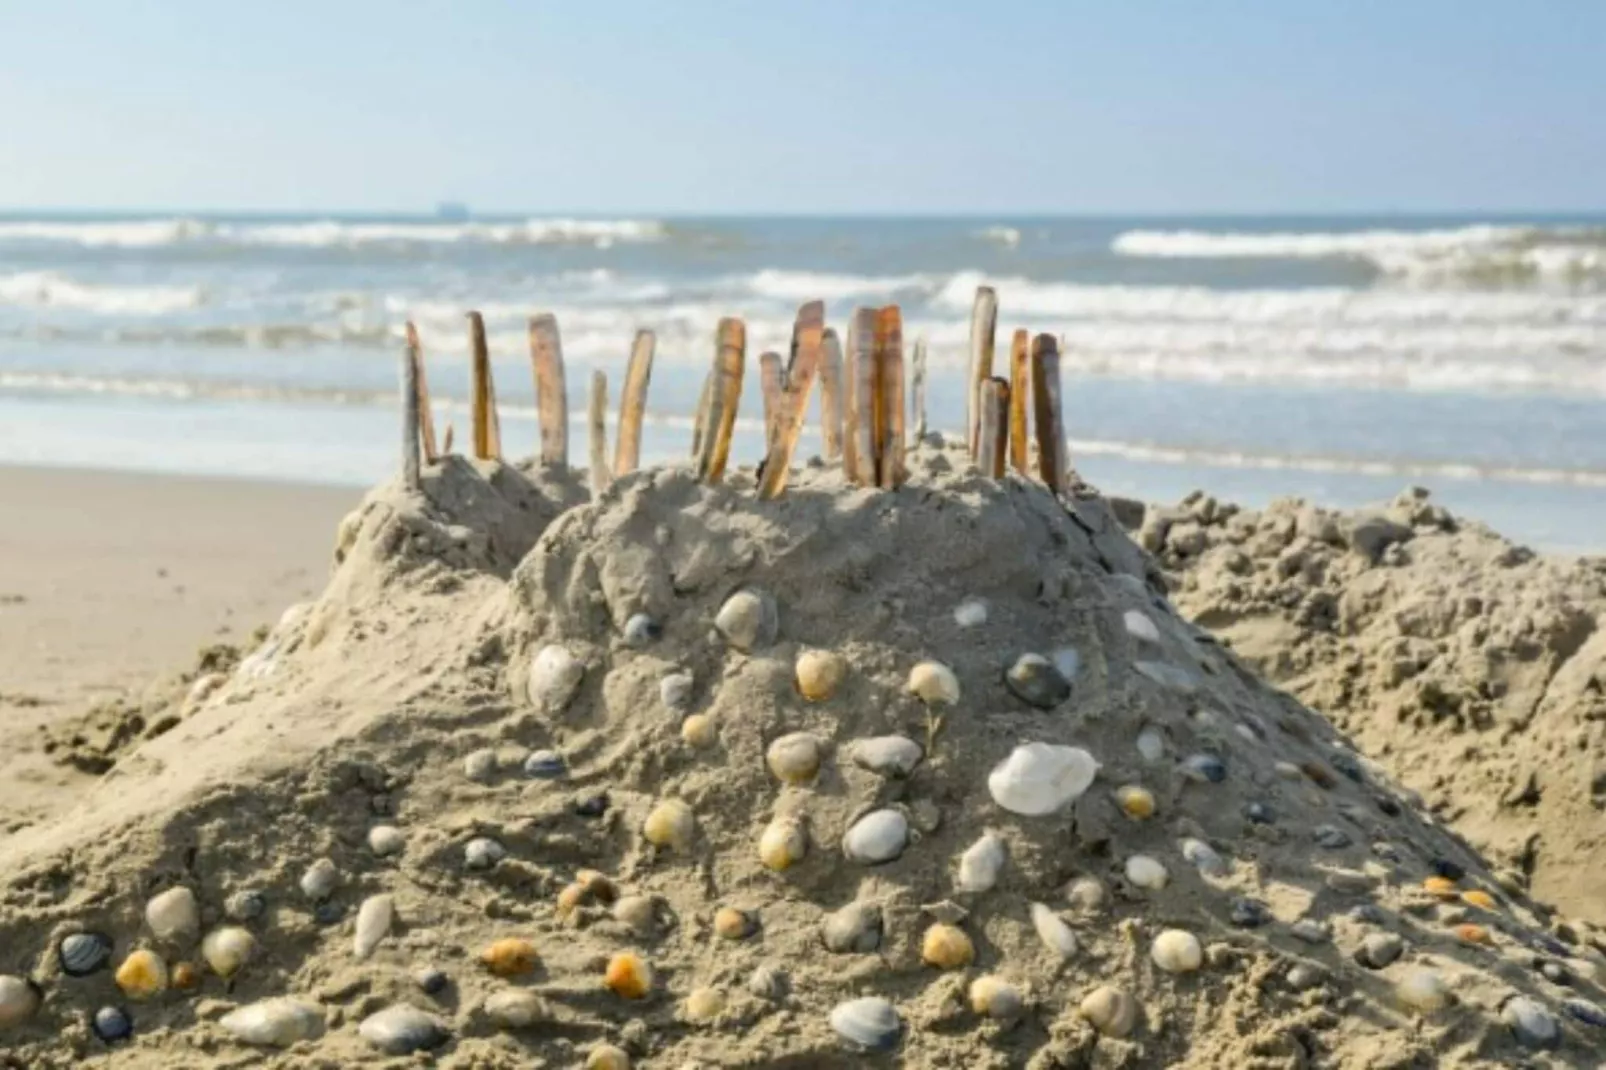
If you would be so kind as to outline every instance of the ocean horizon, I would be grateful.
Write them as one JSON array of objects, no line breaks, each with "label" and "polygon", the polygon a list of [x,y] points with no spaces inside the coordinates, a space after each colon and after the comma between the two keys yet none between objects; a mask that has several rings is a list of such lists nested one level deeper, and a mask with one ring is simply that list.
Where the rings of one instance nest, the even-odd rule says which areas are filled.
[{"label": "ocean horizon", "polygon": [[[900,304],[907,341],[924,337],[931,357],[931,426],[958,427],[970,303],[978,284],[998,290],[1000,352],[1015,328],[1060,335],[1073,464],[1104,490],[1163,502],[1196,487],[1253,505],[1289,493],[1336,506],[1383,499],[1412,483],[1514,537],[1551,550],[1606,549],[1606,213],[1517,213],[1016,215],[812,215],[333,213],[75,210],[0,214],[0,461],[357,483],[379,480],[393,467],[396,361],[406,320],[417,322],[442,419],[467,419],[466,311],[484,314],[510,453],[534,449],[534,423],[524,322],[537,311],[556,313],[570,370],[571,413],[582,414],[591,367],[604,369],[616,394],[635,329],[658,334],[646,455],[657,460],[685,455],[700,378],[712,357],[714,324],[727,314],[747,320],[750,367],[764,350],[785,350],[797,304],[820,297],[839,326],[856,304]],[[739,458],[757,460],[760,405],[750,373]]]}]

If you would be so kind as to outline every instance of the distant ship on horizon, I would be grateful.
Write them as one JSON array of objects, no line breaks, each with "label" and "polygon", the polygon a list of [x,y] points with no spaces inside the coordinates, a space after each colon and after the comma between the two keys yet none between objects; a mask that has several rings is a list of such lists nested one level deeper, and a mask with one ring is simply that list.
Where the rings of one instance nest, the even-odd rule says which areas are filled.
[{"label": "distant ship on horizon", "polygon": [[443,201],[437,203],[435,214],[438,219],[447,222],[467,222],[470,218],[470,209],[465,203],[454,201]]}]

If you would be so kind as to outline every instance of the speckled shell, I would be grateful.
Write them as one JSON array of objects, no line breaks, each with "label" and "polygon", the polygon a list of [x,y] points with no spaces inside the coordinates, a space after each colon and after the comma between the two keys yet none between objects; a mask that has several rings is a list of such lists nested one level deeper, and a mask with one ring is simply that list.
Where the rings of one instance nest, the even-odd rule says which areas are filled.
[{"label": "speckled shell", "polygon": [[960,855],[956,883],[956,890],[969,893],[980,893],[990,890],[996,883],[1007,858],[1005,843],[996,833],[986,832]]},{"label": "speckled shell", "polygon": [[1174,974],[1190,972],[1199,969],[1203,961],[1203,949],[1197,937],[1185,930],[1169,929],[1157,934],[1151,946],[1151,960],[1161,969]]},{"label": "speckled shell", "polygon": [[603,982],[606,987],[623,998],[635,1000],[644,998],[652,989],[654,982],[653,971],[646,961],[634,952],[623,952],[613,955],[607,965]]},{"label": "speckled shell", "polygon": [[225,979],[232,977],[250,960],[256,950],[256,940],[248,930],[236,927],[224,927],[212,931],[203,939],[201,947],[202,956],[214,973]]},{"label": "speckled shell", "polygon": [[862,997],[837,1004],[830,1013],[829,1022],[834,1032],[854,1049],[867,1052],[889,1052],[898,1045],[902,1032],[902,1021],[891,1003],[879,997]]},{"label": "speckled shell", "polygon": [[1079,748],[1036,742],[1018,745],[988,776],[989,793],[998,805],[1011,812],[1027,816],[1042,816],[1054,813],[1080,797],[1092,783],[1100,766],[1088,752]]},{"label": "speckled shell", "polygon": [[558,644],[550,644],[541,648],[532,659],[528,684],[528,697],[537,708],[548,713],[560,713],[572,700],[584,676],[584,664],[566,648]]},{"label": "speckled shell", "polygon": [[958,679],[954,672],[947,666],[935,661],[925,661],[914,666],[910,673],[906,689],[927,705],[938,706],[954,706],[960,701],[961,691]]},{"label": "speckled shell", "polygon": [[643,835],[647,841],[657,847],[683,851],[691,846],[696,835],[697,825],[695,817],[689,806],[677,799],[666,799],[659,802],[648,815],[643,826]]},{"label": "speckled shell", "polygon": [[219,1019],[219,1025],[243,1043],[261,1047],[285,1048],[301,1041],[316,1038],[324,1032],[324,1015],[317,1006],[296,999],[280,997],[267,999],[238,1008]]},{"label": "speckled shell", "polygon": [[160,955],[148,949],[140,949],[130,953],[116,971],[114,977],[116,984],[129,998],[138,1000],[147,999],[166,991],[169,981],[169,973],[167,965]]},{"label": "speckled shell", "polygon": [[771,742],[766,751],[766,762],[771,772],[784,783],[795,785],[805,784],[813,780],[820,769],[823,748],[820,739],[806,732],[795,732],[779,737]]},{"label": "speckled shell", "polygon": [[843,839],[843,852],[849,859],[868,865],[885,863],[897,859],[908,844],[909,828],[907,819],[901,811],[890,809],[874,810],[859,818],[848,830]]},{"label": "speckled shell", "polygon": [[845,678],[847,670],[846,660],[834,651],[806,650],[798,656],[795,667],[796,686],[800,694],[809,702],[823,702],[832,698]]}]

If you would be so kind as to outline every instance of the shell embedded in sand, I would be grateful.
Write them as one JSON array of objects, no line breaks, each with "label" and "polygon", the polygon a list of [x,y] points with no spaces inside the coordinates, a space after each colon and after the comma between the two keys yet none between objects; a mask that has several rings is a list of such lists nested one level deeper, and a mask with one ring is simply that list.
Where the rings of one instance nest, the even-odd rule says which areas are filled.
[{"label": "shell embedded in sand", "polygon": [[842,841],[844,854],[852,860],[871,865],[889,862],[899,857],[908,844],[909,828],[907,819],[901,811],[890,809],[881,809],[869,813],[860,818],[849,828]]},{"label": "shell embedded in sand", "polygon": [[766,762],[771,772],[784,783],[795,785],[805,784],[813,780],[820,768],[823,748],[820,740],[815,736],[805,732],[795,732],[780,737],[771,742],[766,751]]},{"label": "shell embedded in sand", "polygon": [[1519,1043],[1531,1049],[1546,1049],[1556,1046],[1560,1039],[1560,1027],[1556,1018],[1537,1000],[1524,996],[1516,996],[1506,1000],[1501,1009],[1501,1020],[1508,1026]]},{"label": "shell embedded in sand", "polygon": [[523,762],[522,771],[527,778],[541,780],[552,780],[563,776],[567,770],[566,762],[562,755],[555,750],[543,749],[530,753]]},{"label": "shell embedded in sand", "polygon": [[180,991],[189,991],[198,987],[202,981],[198,968],[193,964],[187,961],[173,964],[170,970],[170,983],[173,988]]},{"label": "shell embedded in sand", "polygon": [[954,621],[960,628],[974,628],[986,623],[988,616],[988,611],[986,603],[978,599],[969,599],[956,606],[953,612]]},{"label": "shell embedded in sand", "polygon": [[1076,954],[1079,945],[1070,926],[1045,904],[1033,902],[1030,907],[1030,915],[1034,929],[1046,947],[1060,957],[1067,959]]},{"label": "shell embedded in sand", "polygon": [[1004,681],[1010,692],[1027,704],[1044,709],[1052,709],[1071,696],[1071,685],[1049,659],[1035,653],[1027,653],[1021,655],[1004,674]]},{"label": "shell embedded in sand", "polygon": [[225,979],[232,977],[252,958],[256,949],[256,940],[248,930],[236,927],[224,927],[212,931],[202,941],[201,950],[202,956],[214,973]]},{"label": "shell embedded in sand", "polygon": [[832,698],[846,676],[847,662],[842,656],[834,652],[818,650],[806,650],[798,656],[795,667],[796,685],[800,694],[809,702],[821,702]]},{"label": "shell embedded in sand", "polygon": [[163,943],[179,947],[187,946],[199,937],[200,931],[200,919],[199,906],[193,891],[186,886],[172,888],[150,899],[146,905],[145,916],[147,925],[155,937]]},{"label": "shell embedded in sand", "polygon": [[666,799],[659,802],[649,814],[643,826],[643,835],[648,842],[658,847],[681,851],[688,849],[695,838],[697,827],[695,816],[687,804],[675,799]]},{"label": "shell embedded in sand", "polygon": [[887,1052],[896,1047],[901,1037],[902,1021],[891,1003],[879,997],[863,997],[836,1004],[829,1016],[829,1023],[834,1032],[853,1048],[866,1052]]},{"label": "shell embedded in sand", "polygon": [[1423,882],[1423,889],[1429,894],[1441,899],[1449,900],[1457,898],[1459,891],[1455,882],[1444,877],[1435,876],[1426,878]]},{"label": "shell embedded in sand", "polygon": [[112,940],[103,934],[94,932],[76,932],[65,937],[58,943],[57,956],[63,973],[71,977],[85,977],[102,968],[109,962],[113,946]]},{"label": "shell embedded in sand", "polygon": [[531,702],[539,709],[548,713],[560,713],[569,703],[578,689],[584,675],[584,664],[563,645],[549,644],[538,651],[532,659],[527,691]]},{"label": "shell embedded in sand", "polygon": [[659,684],[659,694],[661,703],[670,710],[681,711],[691,706],[691,696],[695,678],[690,673],[680,672],[673,672],[661,677]]},{"label": "shell embedded in sand", "polygon": [[1122,1038],[1130,1034],[1137,1022],[1139,1010],[1136,1000],[1125,992],[1110,986],[1100,986],[1089,993],[1080,1003],[1078,1013],[1100,1033],[1108,1037]]},{"label": "shell embedded in sand", "polygon": [[1159,643],[1161,638],[1158,628],[1153,619],[1140,610],[1127,610],[1123,617],[1123,622],[1126,632],[1134,638],[1147,643]]},{"label": "shell embedded in sand", "polygon": [[39,1008],[42,998],[39,988],[30,981],[11,975],[0,975],[0,1030],[18,1026],[33,1016]]},{"label": "shell embedded in sand", "polygon": [[360,960],[368,958],[389,933],[394,919],[394,900],[387,893],[366,898],[359,908],[354,931],[354,956]]},{"label": "shell embedded in sand", "polygon": [[1149,790],[1139,785],[1124,785],[1116,790],[1115,798],[1122,812],[1129,818],[1136,820],[1143,820],[1153,816],[1157,807],[1155,798]]},{"label": "shell embedded in sand", "polygon": [[419,1009],[403,1004],[395,1004],[363,1019],[358,1028],[359,1035],[373,1047],[389,1055],[406,1055],[416,1051],[429,1050],[443,1045],[450,1036],[449,1030],[439,1019]]},{"label": "shell embedded in sand", "polygon": [[1108,893],[1103,883],[1095,877],[1081,877],[1071,882],[1066,891],[1066,899],[1076,908],[1085,912],[1093,912],[1102,909],[1108,898]]},{"label": "shell embedded in sand", "polygon": [[1188,756],[1183,762],[1181,767],[1183,774],[1191,780],[1207,783],[1220,783],[1227,778],[1226,764],[1216,755],[1205,753],[1197,753]]},{"label": "shell embedded in sand", "polygon": [[652,989],[654,981],[653,971],[646,961],[634,952],[623,952],[613,955],[607,965],[604,978],[604,985],[620,997],[633,1000],[644,998]]},{"label": "shell embedded in sand", "polygon": [[581,869],[576,872],[574,883],[580,887],[588,898],[597,902],[607,904],[612,903],[618,898],[619,890],[615,882],[604,873],[593,869]]},{"label": "shell embedded in sand", "polygon": [[167,989],[169,982],[169,972],[166,962],[154,952],[147,949],[141,949],[131,952],[114,974],[114,979],[119,989],[132,999],[147,999],[159,994]]},{"label": "shell embedded in sand", "polygon": [[506,856],[506,850],[499,842],[488,837],[476,837],[466,844],[464,850],[464,864],[469,870],[482,871],[492,869]]},{"label": "shell embedded in sand", "polygon": [[852,761],[860,767],[883,776],[908,777],[924,757],[923,747],[903,735],[888,735],[857,740],[852,744],[850,754]]},{"label": "shell embedded in sand", "polygon": [[543,1000],[533,992],[517,988],[508,988],[496,992],[487,998],[484,1005],[485,1014],[496,1025],[505,1029],[520,1029],[548,1020],[551,1016],[551,1012]]},{"label": "shell embedded in sand", "polygon": [[379,825],[369,830],[368,839],[369,848],[377,857],[388,857],[401,853],[405,847],[405,836],[399,828],[391,825]]},{"label": "shell embedded in sand", "polygon": [[1020,1015],[1024,1007],[1024,1000],[1019,988],[1002,979],[991,975],[984,975],[971,983],[968,992],[969,1002],[974,1013],[1000,1020],[1013,1020]]},{"label": "shell embedded in sand", "polygon": [[324,1032],[325,1022],[322,1010],[313,1004],[292,998],[277,997],[243,1006],[223,1016],[218,1024],[242,1043],[260,1047],[286,1048],[305,1040],[316,1038]]},{"label": "shell embedded in sand", "polygon": [[539,952],[534,942],[526,938],[514,937],[506,937],[495,940],[481,951],[480,962],[492,974],[501,977],[512,977],[532,972],[539,961]]},{"label": "shell embedded in sand", "polygon": [[1144,855],[1134,855],[1129,857],[1124,867],[1127,880],[1134,886],[1151,890],[1164,889],[1170,877],[1164,865],[1154,858]]},{"label": "shell embedded in sand", "polygon": [[1078,649],[1074,647],[1061,647],[1052,652],[1050,659],[1054,667],[1069,685],[1078,674],[1081,666],[1081,655]]},{"label": "shell embedded in sand", "polygon": [[1440,975],[1428,969],[1414,968],[1398,981],[1395,987],[1395,996],[1403,1006],[1420,1013],[1429,1014],[1448,1006],[1451,1001],[1451,993],[1446,983]]},{"label": "shell embedded in sand", "polygon": [[1100,766],[1088,752],[1079,748],[1036,742],[1019,745],[989,773],[988,787],[993,800],[1007,811],[1027,816],[1041,816],[1054,813],[1081,796],[1092,783]]},{"label": "shell embedded in sand", "polygon": [[585,1062],[585,1070],[631,1070],[631,1060],[627,1053],[615,1046],[608,1044],[602,1044],[591,1050]]},{"label": "shell embedded in sand", "polygon": [[663,634],[662,626],[647,613],[635,613],[627,620],[623,629],[624,644],[633,648],[639,648],[647,646],[661,638]]},{"label": "shell embedded in sand", "polygon": [[1488,945],[1493,943],[1493,939],[1488,929],[1483,926],[1470,923],[1464,923],[1454,927],[1453,932],[1462,943],[1473,945]]},{"label": "shell embedded in sand", "polygon": [[321,901],[333,894],[341,879],[340,871],[329,858],[319,858],[304,873],[299,883],[300,888],[306,897],[314,901]]},{"label": "shell embedded in sand", "polygon": [[759,856],[764,865],[775,871],[783,871],[803,858],[807,850],[807,836],[801,822],[795,818],[782,816],[772,820],[761,834],[759,844]]},{"label": "shell embedded in sand", "polygon": [[785,972],[767,964],[761,964],[750,974],[746,983],[747,991],[756,997],[771,1002],[778,1002],[786,997],[790,989],[790,980]]},{"label": "shell embedded in sand", "polygon": [[709,1022],[719,1017],[726,1007],[725,997],[720,990],[710,987],[698,987],[689,993],[683,1005],[684,1018],[692,1024],[701,1024]]},{"label": "shell embedded in sand", "polygon": [[713,926],[715,933],[722,938],[735,941],[745,939],[755,933],[758,928],[757,918],[750,912],[726,906],[718,909],[714,915]]},{"label": "shell embedded in sand", "polygon": [[1165,736],[1161,729],[1153,725],[1149,725],[1141,730],[1135,740],[1135,746],[1143,760],[1150,763],[1159,761],[1164,757],[1166,750]]},{"label": "shell embedded in sand", "polygon": [[701,713],[688,716],[681,725],[681,737],[688,745],[701,749],[712,746],[717,740],[718,734],[717,721],[713,714]]},{"label": "shell embedded in sand", "polygon": [[124,1040],[131,1036],[133,1031],[133,1022],[128,1012],[117,1006],[104,1006],[95,1011],[91,1019],[91,1029],[97,1038],[109,1044]]},{"label": "shell embedded in sand", "polygon": [[822,942],[829,951],[840,954],[870,953],[879,948],[883,933],[883,919],[880,907],[874,904],[854,901],[827,915],[821,926]]},{"label": "shell embedded in sand", "polygon": [[1461,900],[1467,904],[1486,911],[1495,911],[1498,907],[1497,902],[1492,895],[1480,889],[1473,889],[1462,893]]},{"label": "shell embedded in sand", "polygon": [[1204,841],[1194,838],[1186,838],[1179,843],[1183,858],[1194,865],[1203,876],[1220,877],[1227,875],[1230,867],[1224,858]]},{"label": "shell embedded in sand", "polygon": [[970,893],[978,893],[988,891],[996,884],[1006,860],[1005,842],[994,832],[986,832],[960,855],[955,890]]},{"label": "shell embedded in sand", "polygon": [[1174,974],[1190,972],[1199,969],[1203,961],[1203,949],[1197,937],[1185,930],[1169,929],[1157,934],[1151,946],[1151,959],[1161,969]]},{"label": "shell embedded in sand", "polygon": [[630,895],[619,898],[614,905],[612,913],[615,920],[627,926],[642,935],[651,935],[658,923],[658,908],[656,900],[652,896],[638,895]]},{"label": "shell embedded in sand", "polygon": [[729,645],[740,651],[747,652],[768,646],[775,641],[778,633],[778,612],[773,598],[765,592],[754,589],[744,589],[734,594],[722,605],[715,618],[714,625]]},{"label": "shell embedded in sand", "polygon": [[907,690],[929,706],[954,706],[960,701],[961,691],[957,676],[950,668],[936,661],[924,661],[914,666],[908,677]]}]

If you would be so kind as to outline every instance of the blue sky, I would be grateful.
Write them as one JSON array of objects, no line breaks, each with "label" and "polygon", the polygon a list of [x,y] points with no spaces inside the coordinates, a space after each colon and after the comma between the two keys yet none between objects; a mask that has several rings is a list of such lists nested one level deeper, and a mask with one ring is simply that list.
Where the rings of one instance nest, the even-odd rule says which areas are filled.
[{"label": "blue sky", "polygon": [[137,3],[0,1],[0,207],[424,210],[449,197],[483,210],[619,212],[1201,212],[1598,209],[1606,205],[1606,2],[1397,0],[1160,0],[929,2],[511,2]]}]

